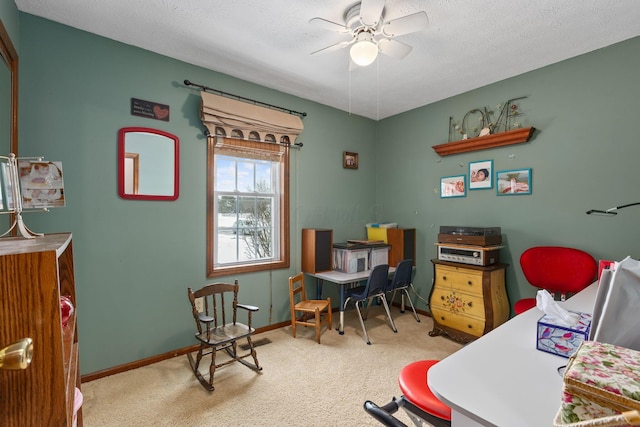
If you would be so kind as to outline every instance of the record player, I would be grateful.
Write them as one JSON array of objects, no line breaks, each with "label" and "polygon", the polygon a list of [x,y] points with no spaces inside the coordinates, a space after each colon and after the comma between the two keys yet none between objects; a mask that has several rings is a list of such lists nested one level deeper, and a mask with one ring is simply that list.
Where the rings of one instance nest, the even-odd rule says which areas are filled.
[{"label": "record player", "polygon": [[502,244],[501,227],[479,227],[457,226],[440,226],[440,231],[438,235],[438,243],[450,243],[466,245],[485,246],[493,246]]}]

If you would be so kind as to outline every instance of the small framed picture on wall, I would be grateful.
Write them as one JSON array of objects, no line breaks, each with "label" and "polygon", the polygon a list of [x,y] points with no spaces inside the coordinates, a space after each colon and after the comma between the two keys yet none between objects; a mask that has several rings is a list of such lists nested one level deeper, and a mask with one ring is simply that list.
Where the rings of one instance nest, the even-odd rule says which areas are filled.
[{"label": "small framed picture on wall", "polygon": [[483,161],[469,162],[469,190],[488,189],[493,188],[493,160],[485,160]]},{"label": "small framed picture on wall", "polygon": [[465,186],[466,176],[464,175],[459,175],[455,176],[441,177],[440,198],[465,197],[466,195],[466,184]]},{"label": "small framed picture on wall", "polygon": [[343,154],[343,168],[352,169],[358,169],[358,153],[350,152],[346,152],[346,150]]},{"label": "small framed picture on wall", "polygon": [[532,168],[527,168],[525,169],[519,169],[498,171],[496,174],[497,190],[497,195],[503,196],[510,195],[527,195],[532,194]]}]

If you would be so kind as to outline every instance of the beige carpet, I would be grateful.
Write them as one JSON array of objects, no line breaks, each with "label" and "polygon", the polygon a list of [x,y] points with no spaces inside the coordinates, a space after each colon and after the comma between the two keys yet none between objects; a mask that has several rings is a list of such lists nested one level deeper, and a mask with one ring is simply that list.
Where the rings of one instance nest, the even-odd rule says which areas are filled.
[{"label": "beige carpet", "polygon": [[[402,367],[414,361],[424,359],[442,359],[462,346],[444,337],[429,337],[433,319],[420,315],[421,323],[416,322],[411,310],[401,314],[396,306],[391,309],[399,332],[394,334],[388,324],[382,307],[373,307],[366,322],[371,344],[366,346],[355,310],[346,312],[345,334],[341,336],[336,330],[322,332],[322,344],[316,344],[314,329],[299,327],[297,339],[291,338],[291,326],[256,335],[253,340],[262,341],[267,337],[271,342],[257,347],[258,359],[263,369],[259,374],[236,362],[217,370],[214,383],[216,390],[211,393],[205,390],[192,374],[186,355],[83,384],[83,420],[86,427],[117,426],[381,426],[362,407],[367,398],[381,405],[400,395],[396,378]],[[404,411],[400,410],[396,416],[408,425],[412,425]],[[333,325],[338,325],[336,312]]]}]

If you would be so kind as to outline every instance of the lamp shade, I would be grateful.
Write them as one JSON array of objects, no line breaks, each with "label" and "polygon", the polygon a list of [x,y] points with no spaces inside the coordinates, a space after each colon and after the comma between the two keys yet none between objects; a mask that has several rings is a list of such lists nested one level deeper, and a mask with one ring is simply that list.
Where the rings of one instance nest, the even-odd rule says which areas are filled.
[{"label": "lamp shade", "polygon": [[374,42],[370,33],[365,31],[358,34],[356,43],[350,48],[350,55],[353,62],[359,66],[367,66],[374,62],[378,54],[378,46]]}]

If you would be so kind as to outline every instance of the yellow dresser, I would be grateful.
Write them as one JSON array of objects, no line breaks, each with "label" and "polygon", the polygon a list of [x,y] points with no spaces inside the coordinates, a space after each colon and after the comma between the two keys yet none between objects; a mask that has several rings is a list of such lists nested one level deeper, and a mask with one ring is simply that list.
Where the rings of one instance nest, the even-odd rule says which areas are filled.
[{"label": "yellow dresser", "polygon": [[469,342],[483,335],[508,320],[510,311],[510,307],[505,286],[505,274],[506,264],[496,264],[484,267],[437,260],[432,260],[434,267],[434,281],[429,300],[434,326],[429,335],[436,336],[444,333],[459,342]]}]

